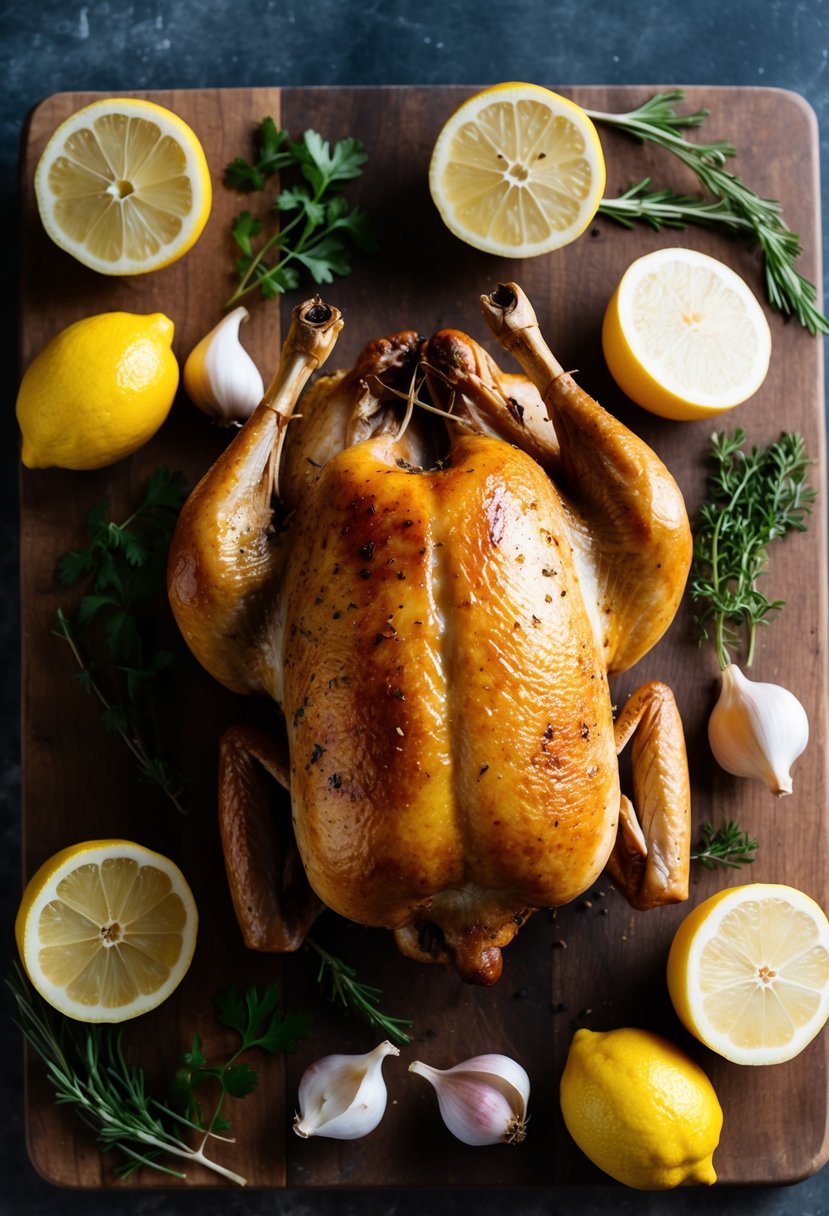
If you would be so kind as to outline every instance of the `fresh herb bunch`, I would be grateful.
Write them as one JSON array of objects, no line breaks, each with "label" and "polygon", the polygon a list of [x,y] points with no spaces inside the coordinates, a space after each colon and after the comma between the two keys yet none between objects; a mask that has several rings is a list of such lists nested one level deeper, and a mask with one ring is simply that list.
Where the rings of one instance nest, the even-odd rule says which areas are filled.
[{"label": "fresh herb bunch", "polygon": [[142,502],[122,524],[108,519],[109,502],[98,502],[90,511],[86,522],[88,542],[85,547],[67,551],[57,564],[57,582],[68,588],[84,579],[87,588],[72,616],[58,609],[54,633],[69,645],[80,670],[76,673],[79,683],[101,702],[104,727],[120,734],[135,758],[141,779],[162,789],[180,811],[183,788],[181,778],[162,753],[160,725],[154,697],[155,681],[171,666],[172,653],[152,646],[146,606],[164,592],[167,554],[178,512],[189,490],[184,477],[161,466],[150,476]]},{"label": "fresh herb bunch", "polygon": [[592,119],[623,131],[640,140],[651,142],[673,154],[696,175],[702,187],[715,197],[715,203],[662,189],[648,191],[649,177],[637,183],[616,199],[603,199],[598,211],[629,228],[638,220],[657,228],[684,228],[688,223],[745,235],[760,250],[763,258],[766,288],[770,305],[785,315],[794,315],[812,334],[829,332],[829,320],[818,310],[816,289],[794,266],[802,251],[799,238],[785,223],[780,202],[759,197],[738,176],[723,168],[727,160],[736,155],[736,148],[729,142],[694,143],[686,139],[682,129],[700,127],[710,112],[704,108],[689,114],[678,114],[674,104],[682,100],[685,92],[678,89],[654,95],[636,110],[623,114],[586,111]]},{"label": "fresh herb bunch", "polygon": [[754,447],[745,452],[746,432],[739,427],[732,435],[714,433],[710,439],[713,470],[709,479],[709,498],[699,509],[694,530],[694,553],[690,581],[690,597],[698,604],[697,619],[700,643],[713,635],[720,670],[730,664],[729,649],[735,648],[744,634],[747,644],[746,666],[753,661],[757,627],[766,624],[770,615],[782,608],[784,600],[770,600],[757,588],[757,580],[766,570],[768,544],[792,531],[804,531],[817,493],[805,478],[811,461],[806,455],[802,435],[787,432],[767,448]]},{"label": "fresh herb bunch", "polygon": [[[29,1043],[45,1063],[57,1103],[74,1107],[82,1120],[95,1131],[102,1152],[117,1150],[126,1158],[116,1170],[124,1178],[143,1166],[180,1179],[186,1175],[162,1158],[171,1157],[202,1165],[238,1185],[245,1185],[246,1179],[205,1155],[210,1140],[234,1142],[224,1134],[232,1126],[222,1112],[226,1096],[241,1098],[254,1090],[259,1078],[247,1063],[236,1063],[244,1053],[257,1047],[269,1053],[290,1052],[308,1032],[309,1019],[303,1014],[282,1014],[279,1010],[279,993],[271,984],[260,993],[254,986],[242,993],[231,988],[215,997],[216,1020],[238,1033],[241,1045],[222,1063],[208,1066],[201,1052],[201,1040],[197,1034],[174,1080],[171,1105],[148,1096],[143,1070],[127,1063],[124,1052],[122,1029],[108,1025],[79,1023],[56,1014],[33,990],[17,965],[6,981],[16,1003],[19,1026]],[[195,1092],[209,1082],[219,1091],[211,1116],[205,1121]],[[196,1147],[183,1138],[189,1132]]]},{"label": "fresh herb bunch", "polygon": [[759,842],[742,831],[736,821],[728,820],[716,831],[711,823],[706,822],[701,827],[701,840],[691,854],[691,860],[699,862],[706,869],[713,870],[720,866],[735,869],[755,861]]},{"label": "fresh herb bunch", "polygon": [[259,130],[259,158],[252,164],[238,157],[226,166],[225,184],[243,191],[263,191],[272,175],[294,172],[302,179],[282,188],[270,208],[280,216],[277,230],[264,238],[256,249],[254,242],[263,232],[262,222],[246,210],[233,221],[232,236],[242,255],[235,265],[240,282],[224,306],[229,309],[256,289],[267,299],[297,287],[303,267],[316,285],[332,282],[334,275],[347,276],[352,268],[346,238],[368,252],[374,248],[367,215],[359,207],[350,207],[341,192],[345,183],[360,176],[367,158],[362,142],[350,137],[337,141],[332,148],[315,130],[306,130],[298,143],[290,140],[287,130],[277,129],[272,117],[264,118]]},{"label": "fresh herb bunch", "polygon": [[379,1001],[383,993],[379,988],[357,981],[355,969],[323,948],[314,939],[307,937],[304,943],[320,958],[317,981],[333,1002],[356,1012],[394,1043],[405,1045],[412,1040],[406,1030],[412,1026],[411,1020],[387,1015],[380,1010]]}]

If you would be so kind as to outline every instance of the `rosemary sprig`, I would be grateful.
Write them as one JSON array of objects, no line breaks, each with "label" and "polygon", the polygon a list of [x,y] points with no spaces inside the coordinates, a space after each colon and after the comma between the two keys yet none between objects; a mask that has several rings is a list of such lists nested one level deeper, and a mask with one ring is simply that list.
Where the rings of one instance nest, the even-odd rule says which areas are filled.
[{"label": "rosemary sprig", "polygon": [[766,624],[770,615],[782,608],[784,601],[768,599],[757,587],[757,579],[766,571],[768,544],[792,531],[803,531],[817,493],[805,480],[809,464],[801,435],[785,432],[777,442],[766,448],[753,447],[745,452],[746,433],[740,427],[730,435],[713,433],[711,441],[712,472],[709,479],[709,497],[699,510],[694,528],[694,554],[690,580],[691,599],[699,605],[696,618],[700,644],[713,635],[720,670],[730,663],[729,649],[737,646],[743,633],[747,643],[747,667],[753,662],[757,627]]},{"label": "rosemary sprig", "polygon": [[736,148],[729,142],[694,143],[686,139],[682,129],[701,126],[709,112],[705,109],[682,115],[673,106],[683,98],[684,92],[678,89],[654,95],[636,110],[621,114],[587,110],[588,115],[594,120],[666,149],[693,172],[703,188],[719,200],[713,204],[661,189],[646,193],[649,180],[637,183],[617,199],[603,199],[598,211],[628,227],[639,219],[658,229],[662,225],[677,228],[689,223],[743,232],[762,253],[766,288],[770,305],[785,315],[794,315],[812,334],[829,332],[829,320],[817,309],[817,289],[794,266],[802,251],[799,237],[786,225],[779,201],[760,197],[735,174],[724,168],[727,159],[736,156]]},{"label": "rosemary sprig", "polygon": [[[241,995],[233,988],[215,998],[217,1020],[239,1033],[240,1045],[223,1064],[208,1066],[202,1054],[199,1036],[194,1036],[192,1051],[183,1055],[183,1064],[176,1076],[173,1100],[184,1109],[178,1110],[148,1095],[142,1070],[128,1064],[124,1054],[122,1029],[108,1025],[78,1023],[56,1014],[33,990],[16,963],[6,981],[17,1006],[17,1023],[28,1041],[44,1062],[58,1104],[70,1106],[96,1134],[102,1153],[115,1149],[126,1158],[116,1169],[123,1178],[143,1166],[183,1180],[186,1173],[158,1158],[169,1156],[185,1162],[200,1164],[235,1184],[246,1185],[246,1179],[206,1155],[210,1141],[235,1142],[221,1133],[231,1128],[222,1111],[226,1096],[243,1097],[257,1085],[258,1075],[246,1064],[237,1064],[240,1055],[256,1046],[269,1052],[291,1051],[307,1031],[307,1018],[304,1014],[282,1015],[278,1010],[278,994],[272,985],[260,993],[253,987]],[[208,1080],[219,1087],[219,1097],[209,1120],[204,1121],[194,1092]],[[182,1136],[188,1131],[197,1141],[195,1148]]]},{"label": "rosemary sprig", "polygon": [[712,823],[704,823],[701,827],[701,840],[691,855],[691,861],[697,861],[709,870],[713,870],[718,866],[736,868],[755,862],[758,841],[742,831],[736,821],[728,820],[716,832]]},{"label": "rosemary sprig", "polygon": [[87,515],[87,546],[67,551],[57,565],[57,580],[66,588],[83,581],[86,589],[72,615],[58,608],[54,633],[68,645],[79,668],[77,678],[82,687],[99,700],[104,727],[119,734],[135,758],[141,779],[161,789],[181,812],[183,780],[162,753],[162,734],[154,692],[156,683],[174,661],[171,652],[153,647],[147,605],[165,592],[166,558],[176,519],[189,487],[182,475],[159,466],[150,477],[143,500],[122,524],[108,519],[109,503],[99,501]]},{"label": "rosemary sprig", "polygon": [[411,1020],[387,1015],[380,1010],[379,1001],[383,993],[379,988],[357,981],[355,969],[343,960],[333,955],[318,944],[314,939],[307,937],[304,943],[313,950],[320,960],[317,976],[317,981],[332,1001],[357,1012],[391,1041],[403,1045],[410,1042],[411,1038],[406,1029],[412,1026]]}]

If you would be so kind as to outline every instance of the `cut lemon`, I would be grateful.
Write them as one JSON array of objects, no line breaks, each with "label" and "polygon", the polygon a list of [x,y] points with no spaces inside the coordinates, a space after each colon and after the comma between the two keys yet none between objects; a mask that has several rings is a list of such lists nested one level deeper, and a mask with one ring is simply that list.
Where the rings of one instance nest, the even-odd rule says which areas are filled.
[{"label": "cut lemon", "polygon": [[506,257],[526,258],[549,252],[576,240],[595,216],[605,186],[605,165],[599,137],[589,116],[573,102],[538,85],[512,82],[493,86],[466,100],[442,127],[433,151],[429,175],[430,193],[447,227],[463,241],[483,251]]},{"label": "cut lemon", "polygon": [[699,419],[733,408],[752,396],[765,380],[771,352],[771,333],[761,306],[745,282],[725,264],[696,250],[666,247],[638,259],[626,270],[605,312],[602,334],[603,353],[613,378],[630,399],[652,413],[674,420]]},{"label": "cut lemon", "polygon": [[57,245],[94,270],[111,275],[133,275],[159,269],[179,259],[196,242],[209,216],[212,199],[211,179],[203,150],[195,133],[176,114],[151,102],[127,98],[98,100],[72,115],[52,134],[35,172],[35,188],[40,217],[48,234]]},{"label": "cut lemon", "polygon": [[182,980],[192,959],[197,933],[197,913],[192,894],[178,867],[166,858],[136,843],[118,840],[89,841],[65,849],[46,861],[27,883],[14,929],[20,956],[32,984],[49,1003],[65,1015],[86,1022],[119,1022],[149,1011],[167,998]]},{"label": "cut lemon", "polygon": [[792,887],[776,884],[750,884],[719,892],[695,908],[679,926],[668,957],[668,986],[675,1010],[687,1029],[711,1049],[737,1064],[777,1064],[796,1056],[818,1034],[829,1016],[829,924],[823,911],[809,896]]}]

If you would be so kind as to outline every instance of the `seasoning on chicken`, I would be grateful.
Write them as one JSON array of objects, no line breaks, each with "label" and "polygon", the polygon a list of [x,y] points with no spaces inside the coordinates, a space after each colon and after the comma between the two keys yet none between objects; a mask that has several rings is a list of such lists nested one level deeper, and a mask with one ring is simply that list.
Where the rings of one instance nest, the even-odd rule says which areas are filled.
[{"label": "seasoning on chicken", "polygon": [[[286,424],[304,383],[330,352],[341,324],[337,311],[314,301],[296,308],[274,383],[256,412],[185,504],[171,551],[168,587],[176,618],[195,655],[215,677],[237,692],[266,692],[283,710],[284,736],[235,727],[222,741],[220,815],[233,902],[248,945],[259,949],[295,949],[323,904],[356,922],[393,929],[402,953],[422,961],[449,961],[466,981],[490,985],[501,975],[501,950],[535,909],[570,902],[594,883],[606,864],[633,905],[644,908],[687,898],[691,799],[682,729],[672,693],[658,682],[637,690],[614,726],[607,675],[626,670],[657,642],[676,613],[691,559],[690,531],[680,491],[655,454],[581,390],[556,362],[541,338],[532,308],[518,287],[508,284],[482,299],[484,314],[498,342],[517,357],[524,374],[506,374],[471,337],[447,329],[423,344],[409,331],[370,343],[351,370],[320,376],[303,396],[301,418]],[[294,830],[273,821],[259,766],[290,789]],[[620,792],[617,752],[632,736],[633,803]],[[271,497],[287,426],[278,479],[282,513],[275,516]]]}]

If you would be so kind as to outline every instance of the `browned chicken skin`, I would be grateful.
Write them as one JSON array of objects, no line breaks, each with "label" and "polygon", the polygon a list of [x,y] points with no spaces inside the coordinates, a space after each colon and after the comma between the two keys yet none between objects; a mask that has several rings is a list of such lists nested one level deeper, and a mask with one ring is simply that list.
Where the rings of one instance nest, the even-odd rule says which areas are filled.
[{"label": "browned chicken skin", "polygon": [[[689,786],[681,724],[669,688],[655,683],[636,692],[614,727],[607,676],[630,666],[658,640],[675,614],[690,562],[690,532],[680,492],[654,453],[580,390],[547,351],[526,298],[513,284],[483,299],[484,314],[498,340],[516,355],[526,374],[505,374],[471,337],[447,329],[423,345],[409,331],[369,344],[352,371],[319,377],[303,396],[302,419],[290,423],[277,483],[291,514],[274,533],[270,505],[277,451],[303,383],[330,351],[340,324],[336,311],[311,303],[297,310],[277,377],[264,402],[185,504],[170,554],[170,598],[182,631],[199,660],[229,688],[270,693],[285,713],[287,757],[260,732],[230,731],[222,746],[221,819],[231,892],[249,946],[293,950],[323,904],[358,922],[391,928],[403,953],[424,961],[447,959],[469,982],[492,983],[501,973],[501,949],[536,908],[566,903],[592,885],[606,864],[635,907],[686,898],[690,824]],[[290,788],[294,838],[275,827],[256,769],[261,764]],[[633,736],[634,804],[620,793],[617,752]],[[452,416],[445,422],[410,404],[414,395]]]}]

